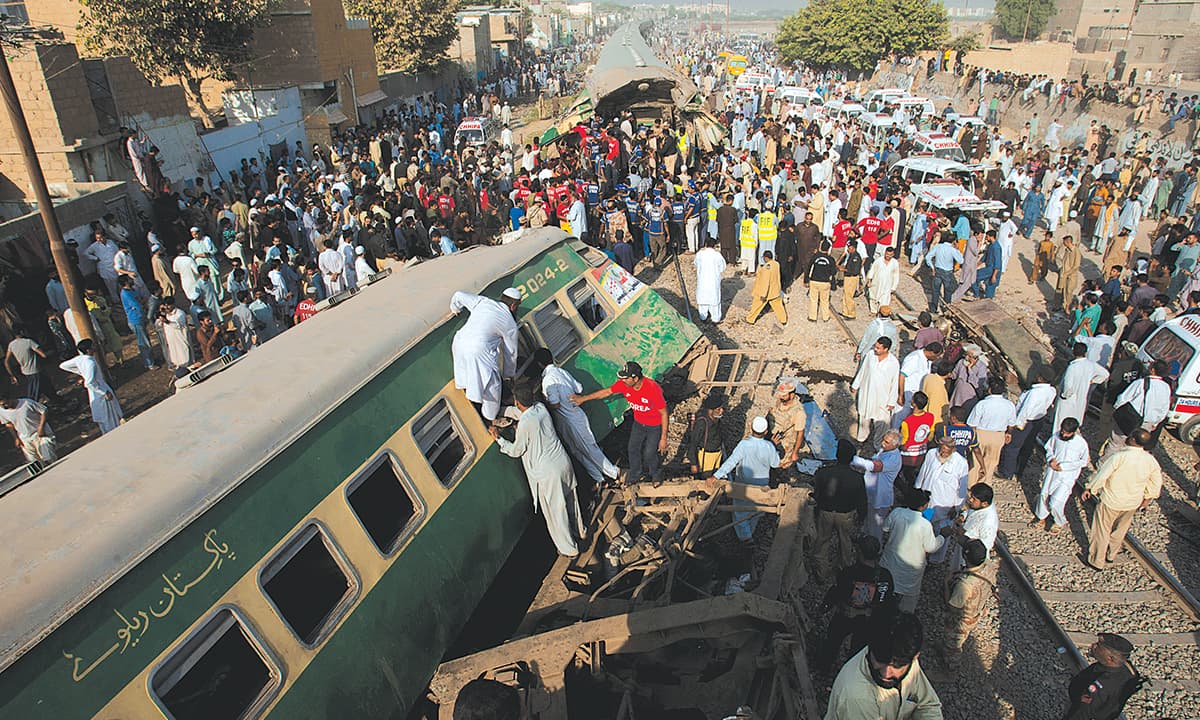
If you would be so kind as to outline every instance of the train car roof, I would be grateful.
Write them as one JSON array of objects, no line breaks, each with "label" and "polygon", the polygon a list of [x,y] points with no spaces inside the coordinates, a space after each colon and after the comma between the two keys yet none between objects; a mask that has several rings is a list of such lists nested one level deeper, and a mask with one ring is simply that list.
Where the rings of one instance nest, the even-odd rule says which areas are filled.
[{"label": "train car roof", "polygon": [[[322,312],[244,356],[236,365],[146,410],[115,431],[84,446],[0,500],[0,525],[17,544],[0,558],[0,669],[4,668],[222,498],[385,367],[450,318],[449,303],[454,291],[478,292],[569,237],[557,227],[528,231],[522,239],[507,245],[476,248],[405,269],[365,289],[360,295]],[[263,382],[284,367],[322,369],[303,378],[303,392],[281,391],[281,383]]]}]

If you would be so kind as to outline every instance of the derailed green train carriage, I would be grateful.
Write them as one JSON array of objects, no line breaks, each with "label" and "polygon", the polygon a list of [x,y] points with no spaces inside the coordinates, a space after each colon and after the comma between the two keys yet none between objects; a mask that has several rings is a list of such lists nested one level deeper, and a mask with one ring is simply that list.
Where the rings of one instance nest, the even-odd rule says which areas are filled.
[{"label": "derailed green train carriage", "polygon": [[[542,229],[509,245],[471,250],[401,271],[247,355],[228,369],[156,406],[0,498],[0,523],[12,541],[0,563],[0,718],[116,718],[402,717],[410,711],[436,667],[531,520],[531,498],[519,464],[500,454],[475,410],[453,384],[450,343],[462,320],[448,314],[448,302],[455,289],[494,295],[514,285],[526,296],[519,309],[523,358],[533,346],[548,345],[590,389],[610,382],[622,360],[636,356],[650,373],[662,374],[686,353],[700,334],[657,295],[602,255],[554,229]],[[620,403],[590,407],[597,436],[605,435],[623,415]]]}]

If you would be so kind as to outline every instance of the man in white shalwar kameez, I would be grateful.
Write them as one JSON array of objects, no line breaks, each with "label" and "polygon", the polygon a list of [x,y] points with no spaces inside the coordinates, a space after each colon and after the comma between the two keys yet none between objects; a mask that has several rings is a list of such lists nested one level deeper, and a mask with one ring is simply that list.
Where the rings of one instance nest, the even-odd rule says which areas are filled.
[{"label": "man in white shalwar kameez", "polygon": [[191,366],[193,359],[187,313],[176,307],[173,298],[164,298],[161,309],[163,314],[155,321],[161,323],[162,336],[165,341],[164,356],[168,366],[172,369]]},{"label": "man in white shalwar kameez", "polygon": [[858,418],[856,440],[861,443],[872,437],[872,423],[879,423],[882,430],[886,430],[896,406],[899,384],[899,362],[889,353],[893,343],[890,338],[880,337],[872,347],[872,352],[865,356],[851,385],[856,394],[856,406]]},{"label": "man in white shalwar kameez", "polygon": [[[928,451],[919,470],[914,484],[917,489],[928,491],[933,512],[932,524],[936,533],[952,525],[967,497],[969,466],[965,457],[956,451],[955,438],[944,436],[939,439],[935,448]],[[945,555],[943,548],[931,560],[935,562],[943,562]]]},{"label": "man in white shalwar kameez", "polygon": [[95,346],[91,339],[82,339],[77,345],[78,355],[60,363],[60,369],[79,375],[82,379],[82,384],[87,389],[92,418],[98,424],[102,434],[110,432],[123,421],[123,413],[115,394],[106,381],[99,365],[92,354]]},{"label": "man in white shalwar kameez", "polygon": [[325,239],[324,244],[326,249],[322,251],[318,257],[318,267],[322,275],[327,293],[331,296],[348,288],[347,287],[345,273],[345,259],[341,252],[336,249],[336,243],[331,239]]},{"label": "man in white shalwar kameez", "polygon": [[1079,427],[1077,418],[1065,417],[1056,433],[1045,444],[1046,465],[1034,519],[1028,524],[1032,527],[1047,528],[1047,518],[1053,518],[1053,525],[1049,528],[1052,533],[1060,533],[1066,526],[1065,505],[1081,472],[1087,465],[1090,459],[1090,453],[1087,441],[1078,433]]},{"label": "man in white shalwar kameez", "polygon": [[715,237],[710,237],[705,247],[699,250],[694,257],[694,263],[696,270],[696,300],[700,319],[710,319],[715,323],[720,323],[722,316],[721,277],[726,268],[726,261],[717,247],[718,243]]},{"label": "man in white shalwar kameez", "polygon": [[1057,433],[1064,418],[1071,417],[1077,419],[1082,427],[1092,385],[1104,383],[1109,379],[1109,371],[1094,361],[1087,359],[1087,344],[1077,342],[1073,347],[1074,360],[1067,366],[1059,385],[1059,393],[1055,408],[1052,432]]},{"label": "man in white shalwar kameez", "polygon": [[519,331],[514,317],[521,300],[521,291],[510,287],[503,292],[501,301],[463,292],[454,292],[449,308],[456,315],[464,309],[470,310],[470,318],[454,336],[452,348],[455,382],[456,387],[465,391],[468,400],[479,405],[484,419],[494,421],[499,414],[502,389],[502,376],[512,378],[516,375]]},{"label": "man in white shalwar kameez", "polygon": [[357,273],[355,269],[355,264],[356,256],[354,246],[350,241],[350,233],[344,227],[342,236],[337,249],[343,257],[344,279],[345,288],[357,288]]},{"label": "man in white shalwar kameez", "polygon": [[906,507],[895,508],[887,517],[883,525],[886,541],[879,564],[891,572],[893,579],[893,590],[899,596],[898,609],[902,612],[914,612],[920,595],[921,585],[928,555],[940,551],[946,539],[934,533],[931,523],[920,514],[928,504],[928,495],[922,491],[914,491]]},{"label": "man in white shalwar kameez", "polygon": [[514,441],[510,442],[501,436],[495,425],[490,430],[503,454],[521,459],[531,491],[534,511],[541,510],[551,537],[559,554],[570,558],[579,554],[575,534],[583,532],[583,524],[576,494],[576,483],[570,459],[555,433],[554,427],[549,411],[537,399],[535,387],[523,384],[514,389],[514,398],[520,416],[517,422]]},{"label": "man in white shalwar kameez", "polygon": [[555,427],[571,455],[584,467],[585,471],[597,485],[601,485],[605,477],[616,479],[619,475],[619,468],[606,457],[596,441],[585,413],[569,396],[582,394],[583,387],[569,372],[555,365],[550,351],[546,348],[539,348],[533,355],[533,362],[541,369],[541,389],[555,422]]},{"label": "man in white shalwar kameez", "polygon": [[899,263],[895,258],[894,246],[887,246],[882,259],[878,259],[872,264],[867,276],[868,295],[875,308],[890,307],[893,292],[899,287],[900,271]]}]

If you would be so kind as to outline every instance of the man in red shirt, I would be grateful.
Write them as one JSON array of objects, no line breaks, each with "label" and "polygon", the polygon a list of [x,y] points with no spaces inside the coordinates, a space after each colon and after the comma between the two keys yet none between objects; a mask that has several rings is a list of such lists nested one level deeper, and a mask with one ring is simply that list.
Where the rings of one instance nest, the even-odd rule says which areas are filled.
[{"label": "man in red shirt", "polygon": [[856,227],[860,234],[860,240],[864,244],[867,257],[868,264],[872,261],[875,254],[878,237],[882,225],[882,221],[873,213],[858,222]]},{"label": "man in red shirt", "polygon": [[656,482],[661,480],[661,457],[667,450],[669,416],[661,387],[654,380],[643,377],[643,370],[638,363],[629,361],[618,372],[618,381],[611,386],[586,395],[570,397],[578,405],[596,399],[603,399],[619,394],[625,398],[633,412],[633,419],[628,448],[630,463],[628,478],[630,482],[638,482],[647,477]]},{"label": "man in red shirt", "polygon": [[847,218],[847,212],[844,208],[838,210],[838,219],[832,227],[832,249],[837,250],[845,248],[851,231],[854,226]]},{"label": "man in red shirt", "polygon": [[294,322],[298,324],[314,316],[317,312],[315,297],[317,294],[317,290],[314,286],[307,289],[306,297],[298,303],[294,312]]}]

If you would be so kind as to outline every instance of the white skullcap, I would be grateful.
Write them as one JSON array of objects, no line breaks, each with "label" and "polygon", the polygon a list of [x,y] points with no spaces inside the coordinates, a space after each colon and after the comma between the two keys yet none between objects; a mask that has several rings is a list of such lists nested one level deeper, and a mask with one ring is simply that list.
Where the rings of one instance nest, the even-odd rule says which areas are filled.
[{"label": "white skullcap", "polygon": [[768,429],[768,422],[766,418],[761,416],[757,416],[752,419],[751,428],[754,433],[765,433]]},{"label": "white skullcap", "polygon": [[365,249],[364,247],[360,245],[355,247],[355,251],[356,255],[364,255],[365,253]]},{"label": "white skullcap", "polygon": [[517,300],[523,299],[520,290],[511,287],[506,289],[502,292],[502,296],[506,298]]},{"label": "white skullcap", "polygon": [[200,228],[196,226],[192,226],[189,231],[195,233],[200,233]]}]

